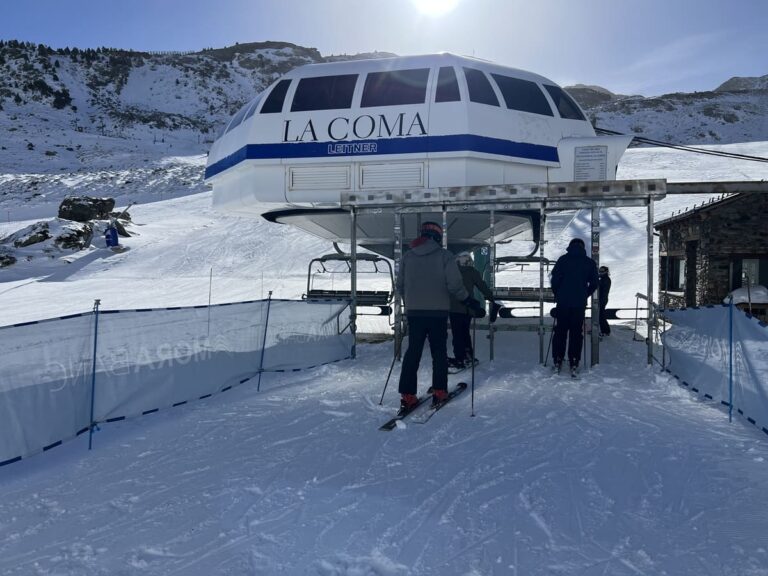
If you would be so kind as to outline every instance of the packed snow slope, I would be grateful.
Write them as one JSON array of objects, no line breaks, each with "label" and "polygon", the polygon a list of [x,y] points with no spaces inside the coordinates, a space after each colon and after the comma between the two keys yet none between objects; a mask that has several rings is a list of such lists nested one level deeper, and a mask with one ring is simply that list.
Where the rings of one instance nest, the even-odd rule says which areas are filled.
[{"label": "packed snow slope", "polygon": [[[378,405],[391,360],[391,344],[360,345],[357,359],[301,373],[264,375],[260,393],[249,383],[209,399],[127,421],[103,425],[89,453],[85,437],[0,469],[0,575],[258,575],[387,576],[571,575],[768,576],[768,443],[764,434],[738,418],[732,424],[719,406],[698,402],[645,359],[646,347],[620,322],[601,346],[601,363],[574,381],[538,365],[538,339],[534,333],[498,333],[495,361],[490,362],[485,332],[477,331],[478,366],[473,387],[424,425],[411,422],[389,433],[376,430],[397,409],[397,364],[382,405]],[[304,290],[306,263],[331,246],[288,228],[214,212],[198,178],[205,161],[200,157],[169,158],[153,161],[165,168],[152,175],[126,159],[50,183],[59,174],[36,174],[34,170],[3,171],[1,189],[19,186],[19,178],[34,178],[50,199],[7,200],[2,209],[21,214],[0,225],[1,237],[40,217],[53,215],[64,192],[121,191],[119,205],[137,198],[127,252],[115,255],[95,246],[70,263],[39,254],[0,271],[2,324],[89,310],[95,297],[107,308],[187,305],[217,302],[265,297],[269,290],[282,297],[296,297]],[[612,267],[611,305],[634,305],[634,293],[645,289],[645,210],[605,210],[602,261]],[[766,164],[696,157],[670,151],[630,150],[621,165],[619,178],[665,177],[671,180],[765,179]],[[557,258],[574,233],[586,238],[590,219],[576,212],[562,231],[550,231],[547,254]],[[669,198],[656,207],[659,219],[699,199]],[[725,147],[732,151],[767,156],[768,143]],[[419,391],[429,386],[429,355],[425,353]],[[472,382],[471,372],[450,379]]]}]

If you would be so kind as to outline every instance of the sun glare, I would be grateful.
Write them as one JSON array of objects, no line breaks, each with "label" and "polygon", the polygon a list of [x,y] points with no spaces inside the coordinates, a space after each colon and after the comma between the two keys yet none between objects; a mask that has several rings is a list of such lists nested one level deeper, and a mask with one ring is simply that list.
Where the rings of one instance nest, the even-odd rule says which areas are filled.
[{"label": "sun glare", "polygon": [[413,3],[417,10],[423,14],[434,17],[441,16],[453,10],[458,4],[459,0],[412,0]]}]

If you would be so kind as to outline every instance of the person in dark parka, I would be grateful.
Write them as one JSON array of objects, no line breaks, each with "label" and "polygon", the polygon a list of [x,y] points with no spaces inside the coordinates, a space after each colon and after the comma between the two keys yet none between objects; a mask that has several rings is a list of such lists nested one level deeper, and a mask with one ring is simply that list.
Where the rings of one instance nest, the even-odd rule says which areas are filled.
[{"label": "person in dark parka", "polygon": [[[452,335],[452,342],[454,357],[448,359],[449,367],[458,368],[464,368],[468,363],[474,362],[474,352],[470,332],[472,318],[484,317],[484,310],[472,309],[452,297],[449,317]],[[467,252],[461,252],[456,257],[464,286],[470,296],[473,295],[475,289],[479,290],[486,300],[490,302],[492,306],[497,306],[493,299],[493,293],[483,279],[481,273],[475,268],[471,254]]]},{"label": "person in dark parka", "polygon": [[408,348],[404,356],[399,383],[402,409],[408,409],[417,403],[417,374],[425,341],[429,341],[432,358],[432,380],[433,402],[438,403],[447,398],[447,325],[451,297],[478,309],[481,305],[470,296],[465,288],[453,254],[441,247],[442,229],[438,223],[424,222],[421,228],[421,236],[412,242],[409,250],[404,254],[398,281],[398,292],[403,296],[408,325]]},{"label": "person in dark parka", "polygon": [[596,263],[586,254],[584,241],[575,237],[570,243],[565,254],[558,259],[551,273],[551,285],[555,298],[557,312],[553,338],[553,360],[556,370],[560,369],[566,354],[566,340],[568,344],[567,357],[572,371],[577,370],[584,340],[582,332],[587,302],[598,286],[598,275]]},{"label": "person in dark parka", "polygon": [[611,279],[609,273],[609,268],[606,266],[602,266],[598,269],[599,295],[599,316],[600,336],[609,336],[611,329],[606,316],[606,310],[611,284]]}]

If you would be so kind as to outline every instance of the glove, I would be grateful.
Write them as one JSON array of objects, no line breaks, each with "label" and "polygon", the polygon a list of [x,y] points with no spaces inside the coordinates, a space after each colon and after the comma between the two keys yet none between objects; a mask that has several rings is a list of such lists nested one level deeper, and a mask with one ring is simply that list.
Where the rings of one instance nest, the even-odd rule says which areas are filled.
[{"label": "glove", "polygon": [[502,307],[502,305],[492,300],[490,303],[491,306],[490,311],[490,317],[489,322],[494,324],[497,319],[499,312]]},{"label": "glove", "polygon": [[481,304],[477,300],[470,296],[463,301],[463,303],[468,309],[470,315],[476,318],[481,318],[485,316],[485,311]]}]

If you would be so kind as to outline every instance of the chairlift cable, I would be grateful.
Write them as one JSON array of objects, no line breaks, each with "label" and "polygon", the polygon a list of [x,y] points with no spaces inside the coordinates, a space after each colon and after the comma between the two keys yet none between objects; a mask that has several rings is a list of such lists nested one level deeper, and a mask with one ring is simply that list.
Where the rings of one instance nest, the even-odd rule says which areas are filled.
[{"label": "chairlift cable", "polygon": [[[768,158],[722,151],[710,150],[660,141],[638,136],[633,136],[633,142],[660,147],[664,147],[682,151],[741,160],[768,162]],[[594,127],[597,133],[609,135],[626,135],[620,132],[598,127]]]}]

